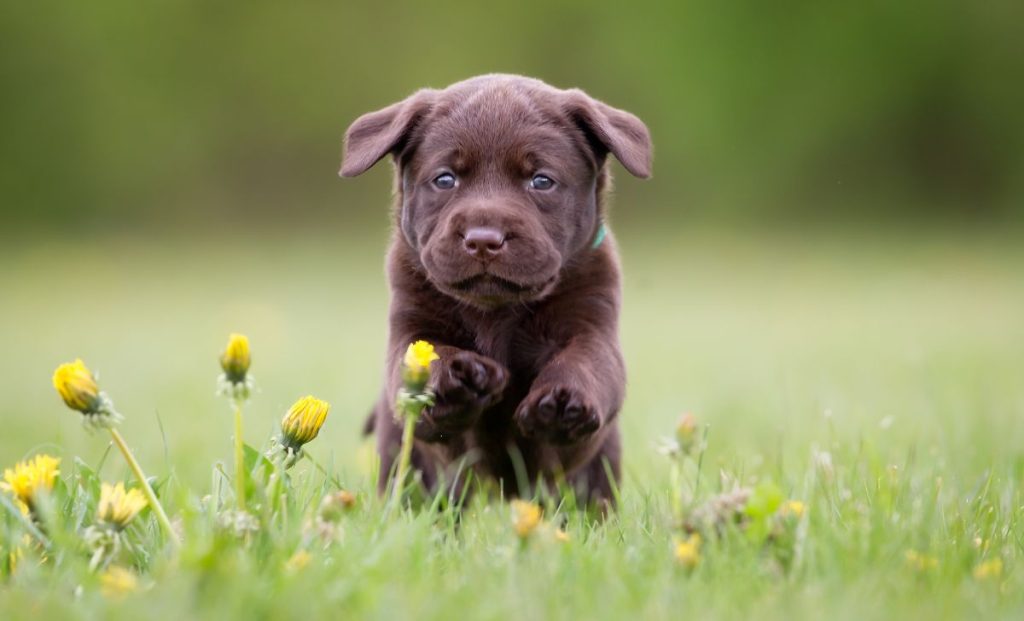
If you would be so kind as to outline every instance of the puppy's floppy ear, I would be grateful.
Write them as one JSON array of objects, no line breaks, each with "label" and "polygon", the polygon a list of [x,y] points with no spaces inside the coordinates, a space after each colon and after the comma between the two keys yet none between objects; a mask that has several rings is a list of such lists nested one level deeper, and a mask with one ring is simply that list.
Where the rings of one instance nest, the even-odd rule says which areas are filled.
[{"label": "puppy's floppy ear", "polygon": [[363,173],[389,153],[397,153],[402,150],[411,132],[431,108],[437,91],[429,89],[422,89],[404,100],[379,110],[362,115],[351,124],[345,135],[342,164],[339,174],[344,177],[352,177]]},{"label": "puppy's floppy ear", "polygon": [[566,92],[566,100],[565,110],[573,121],[584,133],[598,156],[602,158],[610,152],[617,158],[627,171],[637,177],[650,178],[652,165],[652,145],[649,132],[646,126],[639,118],[628,112],[614,108],[594,99],[579,89],[571,89]]}]

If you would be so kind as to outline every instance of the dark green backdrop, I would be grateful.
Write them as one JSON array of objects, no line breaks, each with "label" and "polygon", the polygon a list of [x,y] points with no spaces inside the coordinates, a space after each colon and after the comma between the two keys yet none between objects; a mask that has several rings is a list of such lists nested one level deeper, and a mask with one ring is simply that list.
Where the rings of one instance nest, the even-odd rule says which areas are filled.
[{"label": "dark green backdrop", "polygon": [[295,224],[379,217],[386,204],[387,166],[373,172],[373,181],[342,181],[335,177],[343,129],[357,115],[401,98],[420,86],[440,86],[479,73],[497,71],[530,74],[560,86],[577,86],[647,121],[656,143],[655,179],[646,185],[620,180],[615,217],[620,224],[666,218],[763,222],[902,219],[995,221],[1024,220],[1024,3],[999,1],[729,2],[478,2],[245,2],[104,0],[100,2],[4,2],[0,12],[0,211],[5,231],[148,226],[198,228],[207,223]]}]

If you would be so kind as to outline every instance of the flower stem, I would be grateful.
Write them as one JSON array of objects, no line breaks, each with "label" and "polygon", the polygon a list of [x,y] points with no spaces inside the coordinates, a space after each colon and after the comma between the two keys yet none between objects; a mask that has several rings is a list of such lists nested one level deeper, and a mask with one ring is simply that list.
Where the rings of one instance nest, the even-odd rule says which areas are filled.
[{"label": "flower stem", "polygon": [[135,457],[116,428],[110,426],[109,430],[115,443],[121,451],[139,483],[150,506],[153,510],[159,522],[175,548],[180,547],[180,543],[167,515]]},{"label": "flower stem", "polygon": [[238,399],[234,401],[235,406],[234,417],[234,450],[235,472],[236,496],[239,510],[245,510],[246,502],[245,496],[246,486],[244,460],[243,425],[242,410],[242,401]]},{"label": "flower stem", "polygon": [[394,482],[393,495],[393,502],[397,504],[404,491],[407,476],[410,468],[412,444],[413,444],[413,434],[417,416],[410,412],[404,412],[404,424],[400,454],[398,465]]}]

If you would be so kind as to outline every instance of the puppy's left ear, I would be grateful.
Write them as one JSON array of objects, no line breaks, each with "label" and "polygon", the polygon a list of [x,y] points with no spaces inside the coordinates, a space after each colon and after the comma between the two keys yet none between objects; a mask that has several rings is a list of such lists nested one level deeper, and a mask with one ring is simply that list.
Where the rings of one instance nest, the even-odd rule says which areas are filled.
[{"label": "puppy's left ear", "polygon": [[431,108],[437,91],[430,89],[422,89],[406,99],[379,110],[362,115],[352,123],[346,132],[343,149],[342,164],[339,174],[344,177],[352,177],[362,174],[389,153],[397,154],[403,149],[411,132]]},{"label": "puppy's left ear", "polygon": [[571,89],[566,92],[567,102],[564,108],[570,117],[584,133],[598,157],[603,158],[610,152],[616,157],[628,172],[637,177],[648,179],[651,175],[653,153],[649,131],[644,123],[633,114],[607,105],[591,97],[579,89]]}]

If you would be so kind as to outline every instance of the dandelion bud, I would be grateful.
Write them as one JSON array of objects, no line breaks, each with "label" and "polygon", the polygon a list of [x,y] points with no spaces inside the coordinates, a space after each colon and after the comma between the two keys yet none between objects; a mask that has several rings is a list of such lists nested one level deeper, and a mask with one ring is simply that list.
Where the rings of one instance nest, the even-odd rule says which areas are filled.
[{"label": "dandelion bud", "polygon": [[[22,547],[18,547],[8,553],[7,562],[7,574],[12,576],[15,572],[19,564],[24,559],[24,550]],[[2,569],[2,565],[0,565],[0,569]],[[2,561],[1,557],[0,561]]]},{"label": "dandelion bud", "polygon": [[286,413],[281,424],[281,443],[290,453],[297,453],[301,447],[316,438],[325,421],[331,404],[311,396],[307,396],[298,400]]},{"label": "dandelion bud", "polygon": [[918,572],[925,572],[936,569],[939,564],[939,560],[934,556],[920,553],[915,550],[911,549],[905,552],[905,561],[909,569]]},{"label": "dandelion bud", "polygon": [[687,454],[691,452],[695,444],[697,432],[697,422],[694,414],[686,413],[680,419],[676,427],[676,439],[682,453]]},{"label": "dandelion bud", "polygon": [[123,483],[118,482],[115,486],[105,483],[101,484],[101,492],[97,512],[97,520],[118,530],[123,530],[138,514],[148,504],[145,496],[137,489],[126,490]]},{"label": "dandelion bud", "polygon": [[232,333],[229,337],[228,343],[220,358],[220,364],[223,371],[218,380],[218,393],[240,401],[247,399],[254,387],[254,380],[248,373],[251,362],[251,356],[248,338],[244,335]]},{"label": "dandelion bud", "polygon": [[685,539],[676,541],[674,551],[674,555],[677,562],[686,569],[693,569],[700,563],[700,548],[702,540],[699,534],[694,533]]},{"label": "dandelion bud", "polygon": [[49,493],[53,488],[56,478],[60,473],[59,469],[60,459],[43,454],[26,461],[17,463],[13,469],[4,469],[3,482],[0,482],[0,489],[13,495],[21,506],[33,509],[37,496],[42,493]]},{"label": "dandelion bud", "polygon": [[312,559],[312,555],[307,550],[299,550],[292,555],[286,562],[284,566],[286,573],[293,574],[297,573],[306,567]]},{"label": "dandelion bud", "polygon": [[779,511],[783,517],[792,517],[798,520],[806,513],[806,505],[802,501],[794,500],[789,500],[782,504]]},{"label": "dandelion bud", "polygon": [[244,335],[232,333],[229,337],[229,341],[219,361],[226,377],[230,382],[238,384],[244,382],[251,363],[251,356],[248,338]]},{"label": "dandelion bud", "polygon": [[421,392],[429,379],[429,371],[431,363],[439,358],[432,344],[422,339],[410,344],[406,351],[403,362],[403,381],[410,392],[417,393]]},{"label": "dandelion bud", "polygon": [[61,364],[55,371],[52,379],[54,387],[68,407],[82,414],[84,424],[88,427],[102,427],[109,428],[120,422],[122,418],[114,409],[112,402],[99,388],[94,376],[81,359],[77,359],[73,362]]},{"label": "dandelion bud", "polygon": [[541,523],[542,513],[540,506],[535,503],[519,500],[512,500],[511,505],[513,522],[513,526],[516,534],[519,538],[524,540],[530,536]]},{"label": "dandelion bud", "polygon": [[73,362],[61,364],[56,370],[53,377],[53,385],[69,408],[87,414],[94,412],[99,403],[99,389],[94,377],[81,359],[77,359]]},{"label": "dandelion bud", "polygon": [[100,581],[101,591],[105,598],[114,600],[118,600],[137,590],[139,585],[137,576],[131,571],[119,566],[111,566],[104,573],[100,575]]},{"label": "dandelion bud", "polygon": [[337,522],[341,519],[344,513],[354,508],[356,503],[356,498],[354,494],[346,490],[342,490],[335,493],[329,494],[324,497],[319,507],[317,516],[319,520],[332,523]]},{"label": "dandelion bud", "polygon": [[972,574],[976,580],[983,580],[999,578],[1001,576],[1003,568],[1003,561],[999,558],[994,558],[980,563],[973,569]]}]

